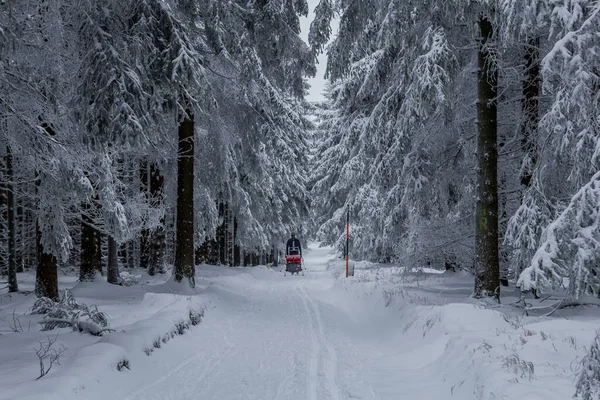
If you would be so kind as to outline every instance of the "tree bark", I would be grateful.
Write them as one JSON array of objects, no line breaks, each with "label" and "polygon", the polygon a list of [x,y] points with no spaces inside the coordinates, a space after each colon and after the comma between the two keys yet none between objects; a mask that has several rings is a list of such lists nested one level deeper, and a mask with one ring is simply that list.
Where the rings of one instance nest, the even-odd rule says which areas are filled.
[{"label": "tree bark", "polygon": [[486,17],[480,17],[479,24],[481,34],[478,53],[478,137],[477,142],[478,178],[476,209],[476,269],[474,297],[479,298],[486,296],[493,296],[499,301],[500,297],[499,274],[498,221],[497,145],[497,95],[498,71],[494,53],[491,45],[491,41],[494,34],[492,22]]},{"label": "tree bark", "polygon": [[115,240],[112,236],[108,235],[108,252],[107,275],[107,282],[113,284],[119,284],[118,256],[118,248],[117,244]]},{"label": "tree bark", "polygon": [[[6,172],[6,157],[1,157],[0,160],[1,161],[0,168],[2,175],[0,181],[0,248],[4,251],[8,246],[4,243],[5,239],[8,235],[8,224],[3,222],[8,221],[8,215],[7,184],[8,178]],[[3,254],[0,257],[0,277],[4,276],[8,276],[8,257]]]},{"label": "tree bark", "polygon": [[102,251],[102,233],[98,230],[94,228],[95,233],[96,237],[96,256],[94,262],[94,267],[96,271],[103,275]]},{"label": "tree bark", "polygon": [[41,242],[41,232],[39,229],[39,224],[36,224],[36,240],[38,251],[38,266],[36,270],[36,276],[35,293],[37,297],[47,297],[55,301],[59,301],[58,288],[58,283],[57,262],[56,257],[51,254],[46,253]]},{"label": "tree bark", "polygon": [[98,236],[95,229],[92,225],[93,221],[87,213],[92,206],[88,203],[84,203],[82,207],[83,209],[81,231],[81,253],[80,276],[80,281],[92,281],[97,270]]},{"label": "tree bark", "polygon": [[187,109],[187,114],[179,126],[178,133],[179,138],[178,145],[177,198],[176,246],[175,261],[175,280],[180,283],[185,277],[191,286],[195,288],[194,243],[194,125],[194,121],[192,111]]},{"label": "tree bark", "polygon": [[[16,270],[18,273],[23,272],[23,264],[25,249],[25,237],[24,232],[25,232],[24,209],[20,198],[15,195],[15,205],[16,209],[15,224],[19,228],[15,230],[17,238],[19,236],[19,242],[16,247],[15,264],[16,262]],[[19,193],[19,190],[15,188],[16,192]]]},{"label": "tree bark", "polygon": [[[147,223],[145,223],[140,236],[140,268],[148,268],[150,257],[149,235],[150,233],[147,227]],[[140,169],[139,173],[140,179],[140,191],[144,196],[147,201],[149,199],[148,186],[148,162],[143,160],[140,164]]]},{"label": "tree bark", "polygon": [[528,163],[522,169],[520,180],[524,189],[530,188],[531,183],[532,173],[535,167],[537,160],[537,156],[536,141],[540,117],[539,104],[539,97],[541,84],[539,50],[540,43],[539,36],[535,38],[529,38],[525,47],[525,79],[523,83],[523,97],[522,104],[523,122],[521,128],[521,146],[524,153],[528,159]]},{"label": "tree bark", "polygon": [[[55,301],[59,301],[57,261],[56,257],[52,254],[46,252],[41,241],[42,234],[40,228],[38,219],[35,225],[35,236],[36,258],[38,265],[36,271],[35,295],[39,297],[46,297]],[[40,126],[46,131],[49,136],[57,135],[52,126],[44,122]],[[39,174],[36,170],[36,195],[38,195],[38,188],[41,182]]]},{"label": "tree bark", "polygon": [[8,292],[18,292],[17,270],[16,261],[16,238],[15,215],[14,177],[13,168],[13,158],[10,146],[7,146],[6,166],[7,168],[7,181],[6,186],[8,230]]},{"label": "tree bark", "polygon": [[220,212],[220,217],[222,221],[221,225],[217,228],[218,236],[219,258],[219,265],[226,265],[227,263],[227,233],[227,222],[228,206],[227,202],[221,201],[219,208]]},{"label": "tree bark", "polygon": [[127,260],[126,264],[128,269],[134,269],[136,266],[136,253],[135,244],[133,240],[132,240],[127,243],[127,250],[126,254]]},{"label": "tree bark", "polygon": [[[164,227],[165,222],[165,218],[163,214],[159,226],[151,232],[149,240],[150,256],[149,254],[148,274],[153,275],[156,273],[164,273],[165,232]],[[150,193],[154,203],[157,204],[163,204],[163,196],[164,178],[160,173],[160,169],[156,163],[152,163],[150,167]]]}]

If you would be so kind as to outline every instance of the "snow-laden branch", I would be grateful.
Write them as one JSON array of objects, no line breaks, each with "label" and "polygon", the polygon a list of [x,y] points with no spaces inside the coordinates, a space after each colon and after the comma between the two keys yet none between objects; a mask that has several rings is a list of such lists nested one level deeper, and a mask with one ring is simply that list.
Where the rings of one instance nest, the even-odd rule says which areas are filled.
[{"label": "snow-laden branch", "polygon": [[567,207],[546,229],[542,236],[541,244],[534,256],[529,267],[522,272],[516,285],[525,291],[536,289],[550,289],[562,286],[566,278],[568,282],[568,294],[577,297],[584,294],[600,295],[600,274],[597,269],[597,264],[600,259],[600,172],[597,172],[590,181],[575,194]]}]

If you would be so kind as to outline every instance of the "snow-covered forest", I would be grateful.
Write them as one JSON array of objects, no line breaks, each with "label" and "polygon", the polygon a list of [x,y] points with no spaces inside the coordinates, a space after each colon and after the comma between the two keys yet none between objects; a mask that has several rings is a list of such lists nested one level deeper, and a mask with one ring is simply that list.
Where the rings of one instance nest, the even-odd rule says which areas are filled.
[{"label": "snow-covered forest", "polygon": [[204,261],[238,266],[269,262],[291,230],[303,232],[308,211],[307,174],[307,134],[312,127],[304,112],[304,76],[315,73],[314,55],[299,37],[299,15],[306,13],[307,3],[252,2],[245,5],[235,1],[44,1],[2,1],[0,19],[0,103],[4,197],[2,256],[4,270],[9,269],[11,290],[17,290],[13,272],[38,267],[37,295],[57,298],[56,269],[66,265],[80,267],[80,280],[89,280],[108,263],[107,279],[118,284],[117,265],[148,268],[150,274],[163,272],[165,264],[176,264],[177,277],[193,278],[193,265]]},{"label": "snow-covered forest", "polygon": [[320,241],[341,246],[344,238],[339,228],[348,207],[355,220],[352,251],[356,258],[385,262],[395,261],[412,266],[426,265],[449,266],[474,270],[479,280],[492,282],[476,289],[477,294],[496,291],[498,280],[518,280],[524,289],[547,289],[559,287],[567,277],[571,295],[600,295],[598,203],[598,180],[600,141],[600,4],[596,1],[505,0],[501,1],[320,1],[310,35],[312,47],[319,51],[330,38],[329,20],[339,14],[339,30],[328,47],[327,73],[330,80],[326,101],[318,105],[316,165],[309,184],[315,206],[311,209]]},{"label": "snow-covered forest", "polygon": [[[499,339],[493,345],[478,337],[491,359],[495,346],[514,346],[512,336],[550,338],[561,362],[579,364],[571,393],[563,385],[555,392],[600,400],[600,336],[590,328],[600,305],[600,6],[598,0],[0,0],[0,356],[5,338],[23,335],[3,349],[17,360],[14,343],[39,342],[40,379],[68,352],[72,371],[103,342],[107,366],[130,370],[132,344],[144,343],[146,357],[186,331],[196,331],[213,303],[222,332],[202,331],[208,341],[226,340],[209,358],[216,368],[234,368],[239,359],[218,367],[228,354],[236,354],[234,323],[227,330],[221,322],[232,318],[248,329],[258,329],[278,315],[281,336],[297,316],[310,331],[309,360],[303,365],[302,345],[286,355],[285,370],[306,373],[306,394],[286,380],[266,393],[250,391],[245,398],[396,398],[355,370],[365,388],[354,387],[338,368],[338,350],[328,336],[339,334],[349,348],[353,341],[335,330],[348,323],[348,300],[363,318],[376,318],[378,331],[409,335],[413,322],[423,320],[423,338],[437,322],[459,337],[452,321],[457,318],[461,329],[476,319],[489,321]],[[309,275],[292,283],[279,276],[286,273],[286,241],[294,231],[308,250],[301,268]],[[576,335],[562,337],[562,325],[537,326],[543,320],[513,322],[513,315],[550,318],[570,307],[582,310]],[[415,319],[402,328],[373,310],[405,301],[417,308],[392,316]],[[495,354],[505,368],[532,381],[534,367],[518,357]],[[71,353],[56,344],[60,336],[39,339],[46,330],[101,338],[75,340]],[[485,387],[491,400],[525,392],[501,392],[477,374],[473,387]],[[140,385],[110,395],[130,399],[148,396],[141,380]],[[357,273],[345,282],[338,259],[346,253]],[[256,353],[243,353],[243,360],[256,360],[270,352],[267,343],[256,341]],[[239,398],[219,387],[207,391],[202,398]],[[354,297],[382,296],[383,304],[354,304]],[[327,87],[310,87],[309,78],[324,73]],[[272,295],[279,303],[272,316],[262,310]],[[369,358],[357,350],[343,362],[351,364]],[[547,343],[537,343],[535,353],[543,363]],[[174,357],[163,361],[183,368],[188,361]],[[549,381],[565,377],[542,370]],[[260,371],[277,365],[273,355]],[[318,102],[306,99],[317,92],[324,98]],[[572,347],[557,349],[558,337]],[[574,337],[586,341],[583,348],[572,343]],[[420,307],[448,307],[439,312]],[[434,340],[423,348],[439,348]],[[412,398],[428,398],[414,390]]]}]

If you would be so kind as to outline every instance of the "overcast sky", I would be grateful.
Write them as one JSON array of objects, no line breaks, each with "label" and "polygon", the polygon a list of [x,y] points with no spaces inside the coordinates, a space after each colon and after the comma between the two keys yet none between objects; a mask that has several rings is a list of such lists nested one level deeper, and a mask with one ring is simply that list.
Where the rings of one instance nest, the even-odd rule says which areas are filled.
[{"label": "overcast sky", "polygon": [[[326,81],[323,76],[325,72],[327,57],[326,59],[326,54],[321,54],[318,59],[317,72],[315,78],[309,79],[309,83],[311,86],[310,91],[307,97],[307,101],[317,101],[324,100],[322,93]],[[301,18],[301,37],[308,43],[308,35],[310,24],[313,18],[313,13],[314,9],[318,4],[319,0],[307,0],[309,7],[309,13],[308,18]],[[335,34],[336,21],[332,22],[333,31],[332,35]]]}]

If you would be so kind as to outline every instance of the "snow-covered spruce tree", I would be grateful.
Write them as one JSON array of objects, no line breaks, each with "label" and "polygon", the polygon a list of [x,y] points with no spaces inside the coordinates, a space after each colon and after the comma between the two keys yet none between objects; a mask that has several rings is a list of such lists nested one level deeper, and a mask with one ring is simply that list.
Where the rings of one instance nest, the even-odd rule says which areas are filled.
[{"label": "snow-covered spruce tree", "polygon": [[[12,90],[0,90],[0,105],[3,109],[2,113],[7,119],[7,136],[14,154],[18,154],[16,170],[35,169],[36,180],[35,197],[29,204],[37,220],[36,237],[39,264],[36,273],[36,295],[58,298],[56,261],[69,253],[71,239],[65,224],[65,215],[73,192],[68,189],[71,176],[72,154],[69,148],[72,138],[64,108],[67,91],[65,65],[70,60],[63,45],[67,42],[62,17],[68,1],[54,2],[40,0],[35,2],[11,4],[11,12],[6,15],[2,9],[0,20],[8,16],[8,26],[3,24],[2,29],[8,40],[3,48],[2,62],[1,85],[8,83]],[[68,190],[61,191],[65,180]]]},{"label": "snow-covered spruce tree", "polygon": [[[594,179],[593,175],[598,171],[598,130],[600,125],[598,118],[600,99],[598,91],[599,73],[594,66],[598,64],[598,24],[600,13],[598,3],[583,0],[576,2],[561,2],[539,1],[535,7],[518,8],[525,5],[518,3],[512,4],[515,24],[525,26],[532,20],[546,29],[552,45],[550,50],[542,57],[541,68],[544,94],[551,96],[552,102],[542,114],[536,166],[533,171],[532,188],[526,192],[522,205],[511,221],[511,235],[509,239],[516,243],[516,247],[527,250],[529,257],[523,257],[526,264],[531,260],[531,255],[535,253],[529,268],[523,271],[520,280],[527,288],[559,286],[565,276],[583,280],[578,282],[571,282],[570,293],[576,295],[592,291],[581,268],[587,268],[578,257],[595,252],[589,241],[578,240],[580,226],[586,226],[586,219],[594,220],[593,208],[586,204]],[[557,233],[559,242],[564,242],[566,247],[555,254],[549,251],[548,242]],[[534,273],[539,267],[540,257],[548,260],[545,268],[546,278]],[[577,220],[565,221],[565,215],[572,213],[579,215]],[[552,269],[558,265],[564,265],[556,271]],[[577,252],[572,251],[574,241]],[[571,201],[564,201],[572,196]]]},{"label": "snow-covered spruce tree", "polygon": [[237,225],[236,242],[250,252],[263,252],[273,247],[281,247],[282,239],[292,230],[299,230],[299,225],[307,214],[307,196],[305,187],[307,146],[305,135],[310,125],[302,114],[302,104],[298,99],[304,92],[303,76],[314,73],[314,60],[308,48],[299,37],[299,15],[307,14],[306,2],[261,1],[248,3],[235,1],[211,2],[207,28],[209,42],[219,55],[211,63],[211,80],[223,95],[216,94],[219,107],[212,117],[208,132],[221,130],[229,133],[228,139],[216,145],[224,149],[222,183],[217,185],[218,191],[214,194],[218,202],[228,203],[228,212],[236,215]]},{"label": "snow-covered spruce tree", "polygon": [[[534,253],[541,234],[541,227],[548,223],[548,213],[552,208],[540,190],[540,174],[534,179],[534,173],[539,165],[549,165],[539,150],[546,148],[542,144],[543,136],[540,127],[540,118],[545,106],[540,99],[542,78],[541,67],[542,46],[549,35],[548,15],[550,3],[546,1],[536,2],[527,2],[507,1],[502,3],[503,28],[502,37],[505,42],[516,42],[522,44],[524,56],[522,91],[520,133],[522,160],[519,173],[521,185],[519,207],[510,217],[503,240],[506,245],[512,248],[511,261],[509,271],[510,277],[515,280],[530,261]],[[554,173],[554,172],[543,179],[548,186]],[[564,176],[559,176],[554,182],[562,182]],[[558,187],[554,186],[553,192],[558,194]]]},{"label": "snow-covered spruce tree", "polygon": [[[356,2],[340,2],[340,31],[329,49],[328,71],[332,80],[331,107],[335,110],[340,139],[346,142],[347,149],[337,149],[336,154],[344,154],[335,169],[315,167],[323,175],[315,175],[314,198],[336,210],[324,212],[320,234],[335,242],[341,238],[344,212],[349,205],[355,221],[353,249],[355,257],[387,260],[400,257],[418,263],[425,261],[425,254],[445,259],[449,249],[462,256],[470,246],[471,212],[472,181],[469,139],[475,137],[472,120],[464,119],[473,111],[455,106],[464,102],[460,97],[465,95],[465,87],[455,84],[468,74],[462,72],[471,66],[472,57],[455,51],[473,43],[477,33],[466,28],[476,23],[482,5],[466,2],[443,4],[426,2],[415,6],[393,1],[360,1]],[[462,227],[464,241],[457,251],[456,230],[445,229],[450,235],[434,244],[432,235],[427,233],[427,220],[441,232],[440,227]],[[326,32],[314,25],[313,37],[326,36]],[[449,163],[456,169],[439,171]],[[336,205],[334,197],[348,200]],[[320,27],[328,24],[317,15]],[[457,15],[463,24],[456,24]],[[313,39],[313,46],[320,46]],[[316,160],[328,158],[317,156]]]},{"label": "snow-covered spruce tree", "polygon": [[530,266],[523,271],[519,278],[518,285],[522,290],[541,289],[551,289],[562,286],[564,278],[569,278],[568,294],[575,297],[585,294],[600,296],[600,275],[597,270],[597,261],[600,257],[600,172],[597,172],[592,178],[571,200],[566,209],[544,231],[540,245],[531,262]]},{"label": "snow-covered spruce tree", "polygon": [[[78,92],[83,104],[79,117],[91,133],[88,143],[105,148],[107,144],[127,144],[146,145],[154,143],[160,131],[148,136],[148,130],[156,123],[162,128],[166,122],[173,127],[178,125],[177,232],[174,277],[179,282],[185,279],[194,286],[194,262],[193,258],[194,242],[194,115],[202,116],[212,102],[208,92],[209,84],[204,78],[204,35],[198,30],[195,19],[198,15],[197,4],[187,1],[172,3],[152,0],[133,3],[111,2],[100,7],[93,4],[84,19],[84,28],[89,25],[89,32],[82,42],[84,46],[86,55],[81,74],[84,78]],[[94,68],[95,63],[106,62],[106,58],[112,60],[110,69]]]},{"label": "snow-covered spruce tree", "polygon": [[[74,101],[75,116],[82,124],[82,142],[90,144],[92,149],[99,148],[98,144],[110,143],[112,146],[125,143],[132,138],[137,140],[142,134],[143,126],[148,125],[148,121],[143,121],[147,96],[141,83],[140,73],[131,67],[124,54],[129,38],[118,35],[124,31],[125,20],[128,7],[126,3],[110,2],[106,4],[89,3],[87,8],[80,11],[81,25],[78,30],[78,43],[84,56],[80,67],[81,83],[78,87]],[[96,271],[102,272],[102,260],[98,256],[101,243],[100,233],[97,227],[101,210],[97,194],[93,197],[84,200],[82,205],[81,254],[80,281],[93,280]],[[90,170],[87,175],[97,175]],[[100,155],[96,160],[102,160]]]},{"label": "snow-covered spruce tree", "polygon": [[104,223],[101,229],[108,236],[108,248],[107,281],[110,283],[116,284],[120,283],[117,258],[117,244],[125,242],[130,235],[130,220],[128,220],[125,206],[123,204],[122,190],[119,190],[122,184],[114,173],[116,172],[114,156],[109,153],[100,158],[99,163],[101,175],[99,177],[98,182],[97,193],[102,219]]}]

